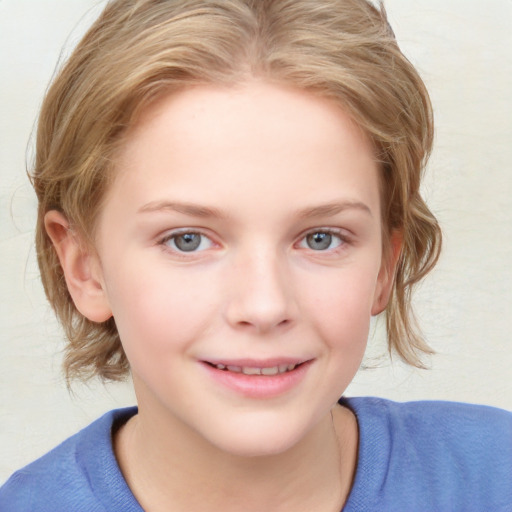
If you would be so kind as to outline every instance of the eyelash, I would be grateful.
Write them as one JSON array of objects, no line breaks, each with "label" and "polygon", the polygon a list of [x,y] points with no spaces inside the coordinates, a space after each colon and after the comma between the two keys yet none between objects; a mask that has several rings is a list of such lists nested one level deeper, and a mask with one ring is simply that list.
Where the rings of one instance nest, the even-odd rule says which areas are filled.
[{"label": "eyelash", "polygon": [[[196,249],[202,245],[206,239],[209,243],[207,249],[214,245],[214,243],[210,237],[198,230],[187,229],[177,231],[173,232],[165,236],[157,243],[165,249],[170,250],[174,253],[180,255],[193,254],[199,252],[201,252],[206,249],[204,248],[198,251]],[[189,251],[184,250],[176,245],[176,240],[180,237],[184,237],[187,235],[195,235],[200,237],[199,244],[198,246]],[[174,247],[168,245],[169,241],[173,243]]]},{"label": "eyelash", "polygon": [[[165,250],[169,250],[175,254],[182,256],[189,254],[195,254],[210,248],[216,244],[209,236],[199,230],[183,229],[168,234],[158,241],[158,245],[162,246]],[[350,243],[350,238],[339,229],[329,228],[318,228],[305,233],[298,239],[298,244],[300,248],[312,251],[317,254],[326,253],[339,252],[346,245]],[[314,235],[326,235],[330,237],[329,242],[329,247],[335,237],[340,242],[333,248],[326,247],[325,249],[314,249],[307,245],[309,237]],[[199,243],[195,248],[192,244],[192,250],[188,251],[184,250],[176,245],[176,240],[187,235],[195,235],[200,237]],[[207,239],[208,247],[197,250]],[[169,246],[169,242],[173,243],[174,247]],[[191,241],[186,243],[193,243]]]},{"label": "eyelash", "polygon": [[[339,252],[346,245],[350,242],[349,237],[345,233],[338,229],[330,228],[318,228],[307,232],[300,238],[299,242],[301,247],[305,249],[310,250],[316,253],[326,253]],[[314,249],[308,246],[304,246],[301,244],[307,244],[308,238],[308,237],[315,235],[326,235],[330,237],[329,246],[333,238],[337,238],[339,242],[337,246],[333,248],[318,249]]]}]

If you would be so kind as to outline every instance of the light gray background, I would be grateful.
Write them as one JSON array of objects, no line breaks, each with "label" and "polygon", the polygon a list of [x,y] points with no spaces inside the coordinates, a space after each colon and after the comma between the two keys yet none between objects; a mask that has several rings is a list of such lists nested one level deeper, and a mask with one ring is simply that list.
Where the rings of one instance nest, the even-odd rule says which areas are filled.
[{"label": "light gray background", "polygon": [[[381,368],[359,372],[347,393],[351,395],[376,395],[399,400],[438,399],[478,402],[512,409],[512,305],[512,0],[386,0],[386,6],[401,47],[419,69],[431,91],[437,121],[436,146],[423,191],[442,224],[445,236],[444,254],[437,269],[419,289],[416,298],[418,316],[430,343],[438,351],[428,371],[415,370],[374,357],[383,351],[382,330],[377,324],[367,359]],[[36,203],[25,173],[25,162],[32,154],[27,142],[33,128],[40,102],[63,46],[67,54],[104,3],[92,0],[0,0],[0,387],[0,484],[15,469],[40,455],[108,409],[134,403],[129,384],[77,386],[73,397],[68,394],[60,372],[62,335],[45,300],[38,277],[33,245]]]}]

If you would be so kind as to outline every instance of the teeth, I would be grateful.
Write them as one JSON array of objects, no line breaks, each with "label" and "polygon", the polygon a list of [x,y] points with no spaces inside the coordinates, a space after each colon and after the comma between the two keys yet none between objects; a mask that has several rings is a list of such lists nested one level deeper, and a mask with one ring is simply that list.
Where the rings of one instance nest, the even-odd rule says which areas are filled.
[{"label": "teeth", "polygon": [[261,375],[262,371],[263,370],[259,368],[243,367],[241,372],[247,375]]},{"label": "teeth", "polygon": [[262,368],[252,367],[242,367],[230,365],[216,364],[215,367],[220,370],[225,370],[230,371],[236,373],[242,373],[246,375],[262,375],[271,376],[284,373],[295,369],[297,365],[295,364],[283,364],[278,366]]}]

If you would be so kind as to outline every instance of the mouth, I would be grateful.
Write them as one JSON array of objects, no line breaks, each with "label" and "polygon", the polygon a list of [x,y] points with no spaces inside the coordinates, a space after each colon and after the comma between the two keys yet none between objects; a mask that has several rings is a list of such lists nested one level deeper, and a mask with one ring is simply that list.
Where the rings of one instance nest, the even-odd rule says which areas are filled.
[{"label": "mouth", "polygon": [[272,366],[242,365],[216,363],[205,361],[206,364],[212,367],[222,371],[242,374],[250,376],[258,375],[267,376],[272,376],[284,374],[295,370],[307,362],[307,361],[296,363],[286,363],[276,364]]},{"label": "mouth", "polygon": [[213,382],[232,393],[252,399],[270,399],[285,395],[298,387],[305,378],[314,362],[315,359],[281,358],[261,360],[252,359],[212,360],[201,360],[202,365]]}]

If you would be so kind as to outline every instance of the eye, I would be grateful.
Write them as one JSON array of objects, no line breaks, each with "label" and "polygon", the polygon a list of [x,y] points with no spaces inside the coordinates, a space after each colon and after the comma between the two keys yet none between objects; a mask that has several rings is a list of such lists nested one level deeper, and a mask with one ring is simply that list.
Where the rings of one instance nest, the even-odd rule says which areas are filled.
[{"label": "eye", "polygon": [[322,230],[309,233],[300,241],[300,247],[307,248],[316,251],[323,251],[335,249],[341,246],[345,242],[341,235],[335,232],[327,230]]},{"label": "eye", "polygon": [[180,252],[197,252],[205,250],[213,246],[213,242],[206,236],[200,232],[186,231],[188,232],[183,232],[172,234],[164,238],[161,242],[161,244],[168,247],[173,250]]}]

